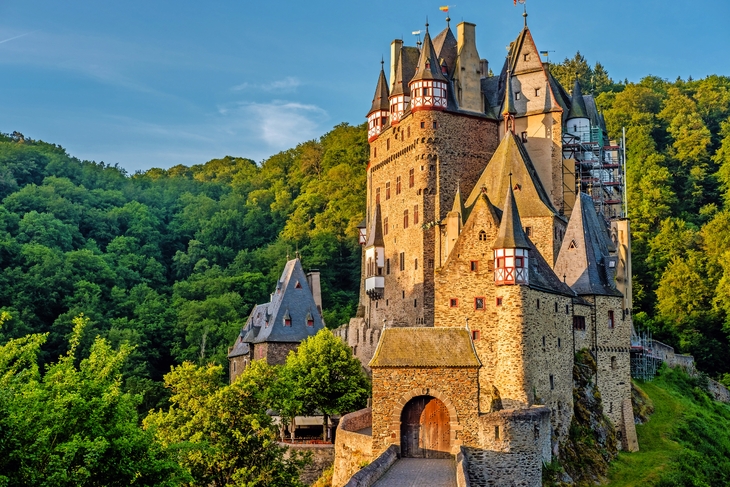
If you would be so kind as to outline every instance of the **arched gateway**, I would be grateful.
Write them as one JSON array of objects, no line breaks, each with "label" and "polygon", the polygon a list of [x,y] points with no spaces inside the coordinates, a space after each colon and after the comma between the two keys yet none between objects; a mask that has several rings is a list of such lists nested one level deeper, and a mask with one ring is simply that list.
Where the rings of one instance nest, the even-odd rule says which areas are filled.
[{"label": "arched gateway", "polygon": [[404,407],[401,413],[401,457],[422,458],[451,458],[451,438],[450,417],[448,409],[442,401],[432,396],[418,396],[411,399]]}]

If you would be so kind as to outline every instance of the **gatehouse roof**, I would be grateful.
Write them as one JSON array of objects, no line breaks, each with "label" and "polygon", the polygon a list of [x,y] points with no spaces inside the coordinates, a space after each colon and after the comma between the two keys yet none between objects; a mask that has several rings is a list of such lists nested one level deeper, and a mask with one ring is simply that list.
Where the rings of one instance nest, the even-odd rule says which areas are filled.
[{"label": "gatehouse roof", "polygon": [[460,368],[480,367],[481,363],[477,357],[474,349],[469,331],[465,328],[415,327],[405,328],[387,328],[383,330],[376,352],[368,365],[372,368],[384,367],[395,368],[404,367],[435,368],[439,367]]}]

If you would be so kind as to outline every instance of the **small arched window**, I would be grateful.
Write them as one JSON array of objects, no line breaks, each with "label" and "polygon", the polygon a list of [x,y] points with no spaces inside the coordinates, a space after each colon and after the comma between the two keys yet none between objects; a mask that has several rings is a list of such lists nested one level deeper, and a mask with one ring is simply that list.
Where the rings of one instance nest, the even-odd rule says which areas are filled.
[{"label": "small arched window", "polygon": [[479,233],[479,240],[481,241],[485,241],[487,240],[487,236],[485,231],[483,230],[482,229]]}]

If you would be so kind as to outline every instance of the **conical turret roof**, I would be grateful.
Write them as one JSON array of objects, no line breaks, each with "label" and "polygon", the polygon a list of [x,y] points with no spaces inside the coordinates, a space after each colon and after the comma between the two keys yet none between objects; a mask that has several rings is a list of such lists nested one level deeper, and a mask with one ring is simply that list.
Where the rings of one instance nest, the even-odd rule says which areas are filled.
[{"label": "conical turret roof", "polygon": [[427,30],[425,35],[423,45],[417,65],[415,74],[411,81],[411,82],[423,80],[437,80],[446,82],[446,78],[443,76],[430,35]]},{"label": "conical turret roof", "polygon": [[381,218],[380,213],[380,206],[378,203],[375,208],[374,213],[371,219],[370,227],[368,231],[367,241],[365,245],[366,248],[373,247],[383,247],[384,245],[382,226]]},{"label": "conical turret roof", "polygon": [[517,114],[517,112],[514,101],[514,95],[512,86],[511,81],[512,76],[510,71],[507,72],[504,106],[502,114],[506,116],[507,115],[513,115]]},{"label": "conical turret roof", "polygon": [[387,80],[381,62],[381,69],[376,88],[371,108],[368,114],[380,110],[389,111],[389,92]]},{"label": "conical turret roof", "polygon": [[577,118],[588,118],[588,111],[583,97],[582,92],[580,85],[579,80],[576,78],[572,95],[571,107],[566,120]]},{"label": "conical turret roof", "polygon": [[418,48],[409,46],[402,46],[396,65],[394,86],[390,96],[401,95],[410,96],[410,90],[408,83],[413,76],[420,56],[420,52]]},{"label": "conical turret roof", "polygon": [[524,232],[515,200],[511,184],[505,200],[503,213],[497,237],[492,248],[530,248],[530,244]]}]

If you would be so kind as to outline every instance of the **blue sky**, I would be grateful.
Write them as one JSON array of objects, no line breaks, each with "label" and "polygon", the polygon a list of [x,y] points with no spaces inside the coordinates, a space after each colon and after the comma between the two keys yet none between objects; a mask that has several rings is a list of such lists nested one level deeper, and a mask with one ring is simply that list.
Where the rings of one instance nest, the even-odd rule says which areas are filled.
[{"label": "blue sky", "polygon": [[[404,0],[337,1],[213,0],[206,2],[158,0],[111,2],[95,0],[25,0],[21,2],[0,1],[0,132],[19,131],[29,137],[59,144],[80,158],[119,164],[130,172],[179,164],[195,164],[226,155],[248,157],[258,161],[302,141],[318,137],[340,122],[361,123],[372,99],[381,56],[388,58],[389,43],[396,37],[414,45],[412,31],[422,29],[427,15],[434,33],[445,27],[444,15],[437,8],[445,3]],[[539,49],[552,51],[551,60],[562,60],[580,50],[590,62],[601,61],[614,79],[636,81],[650,74],[670,79],[730,74],[730,1],[613,0],[607,1],[527,0],[528,21]],[[516,37],[522,25],[521,9],[510,0],[457,1],[451,8],[452,28],[463,19],[477,24],[478,51],[496,68],[502,65],[508,43]]]}]

